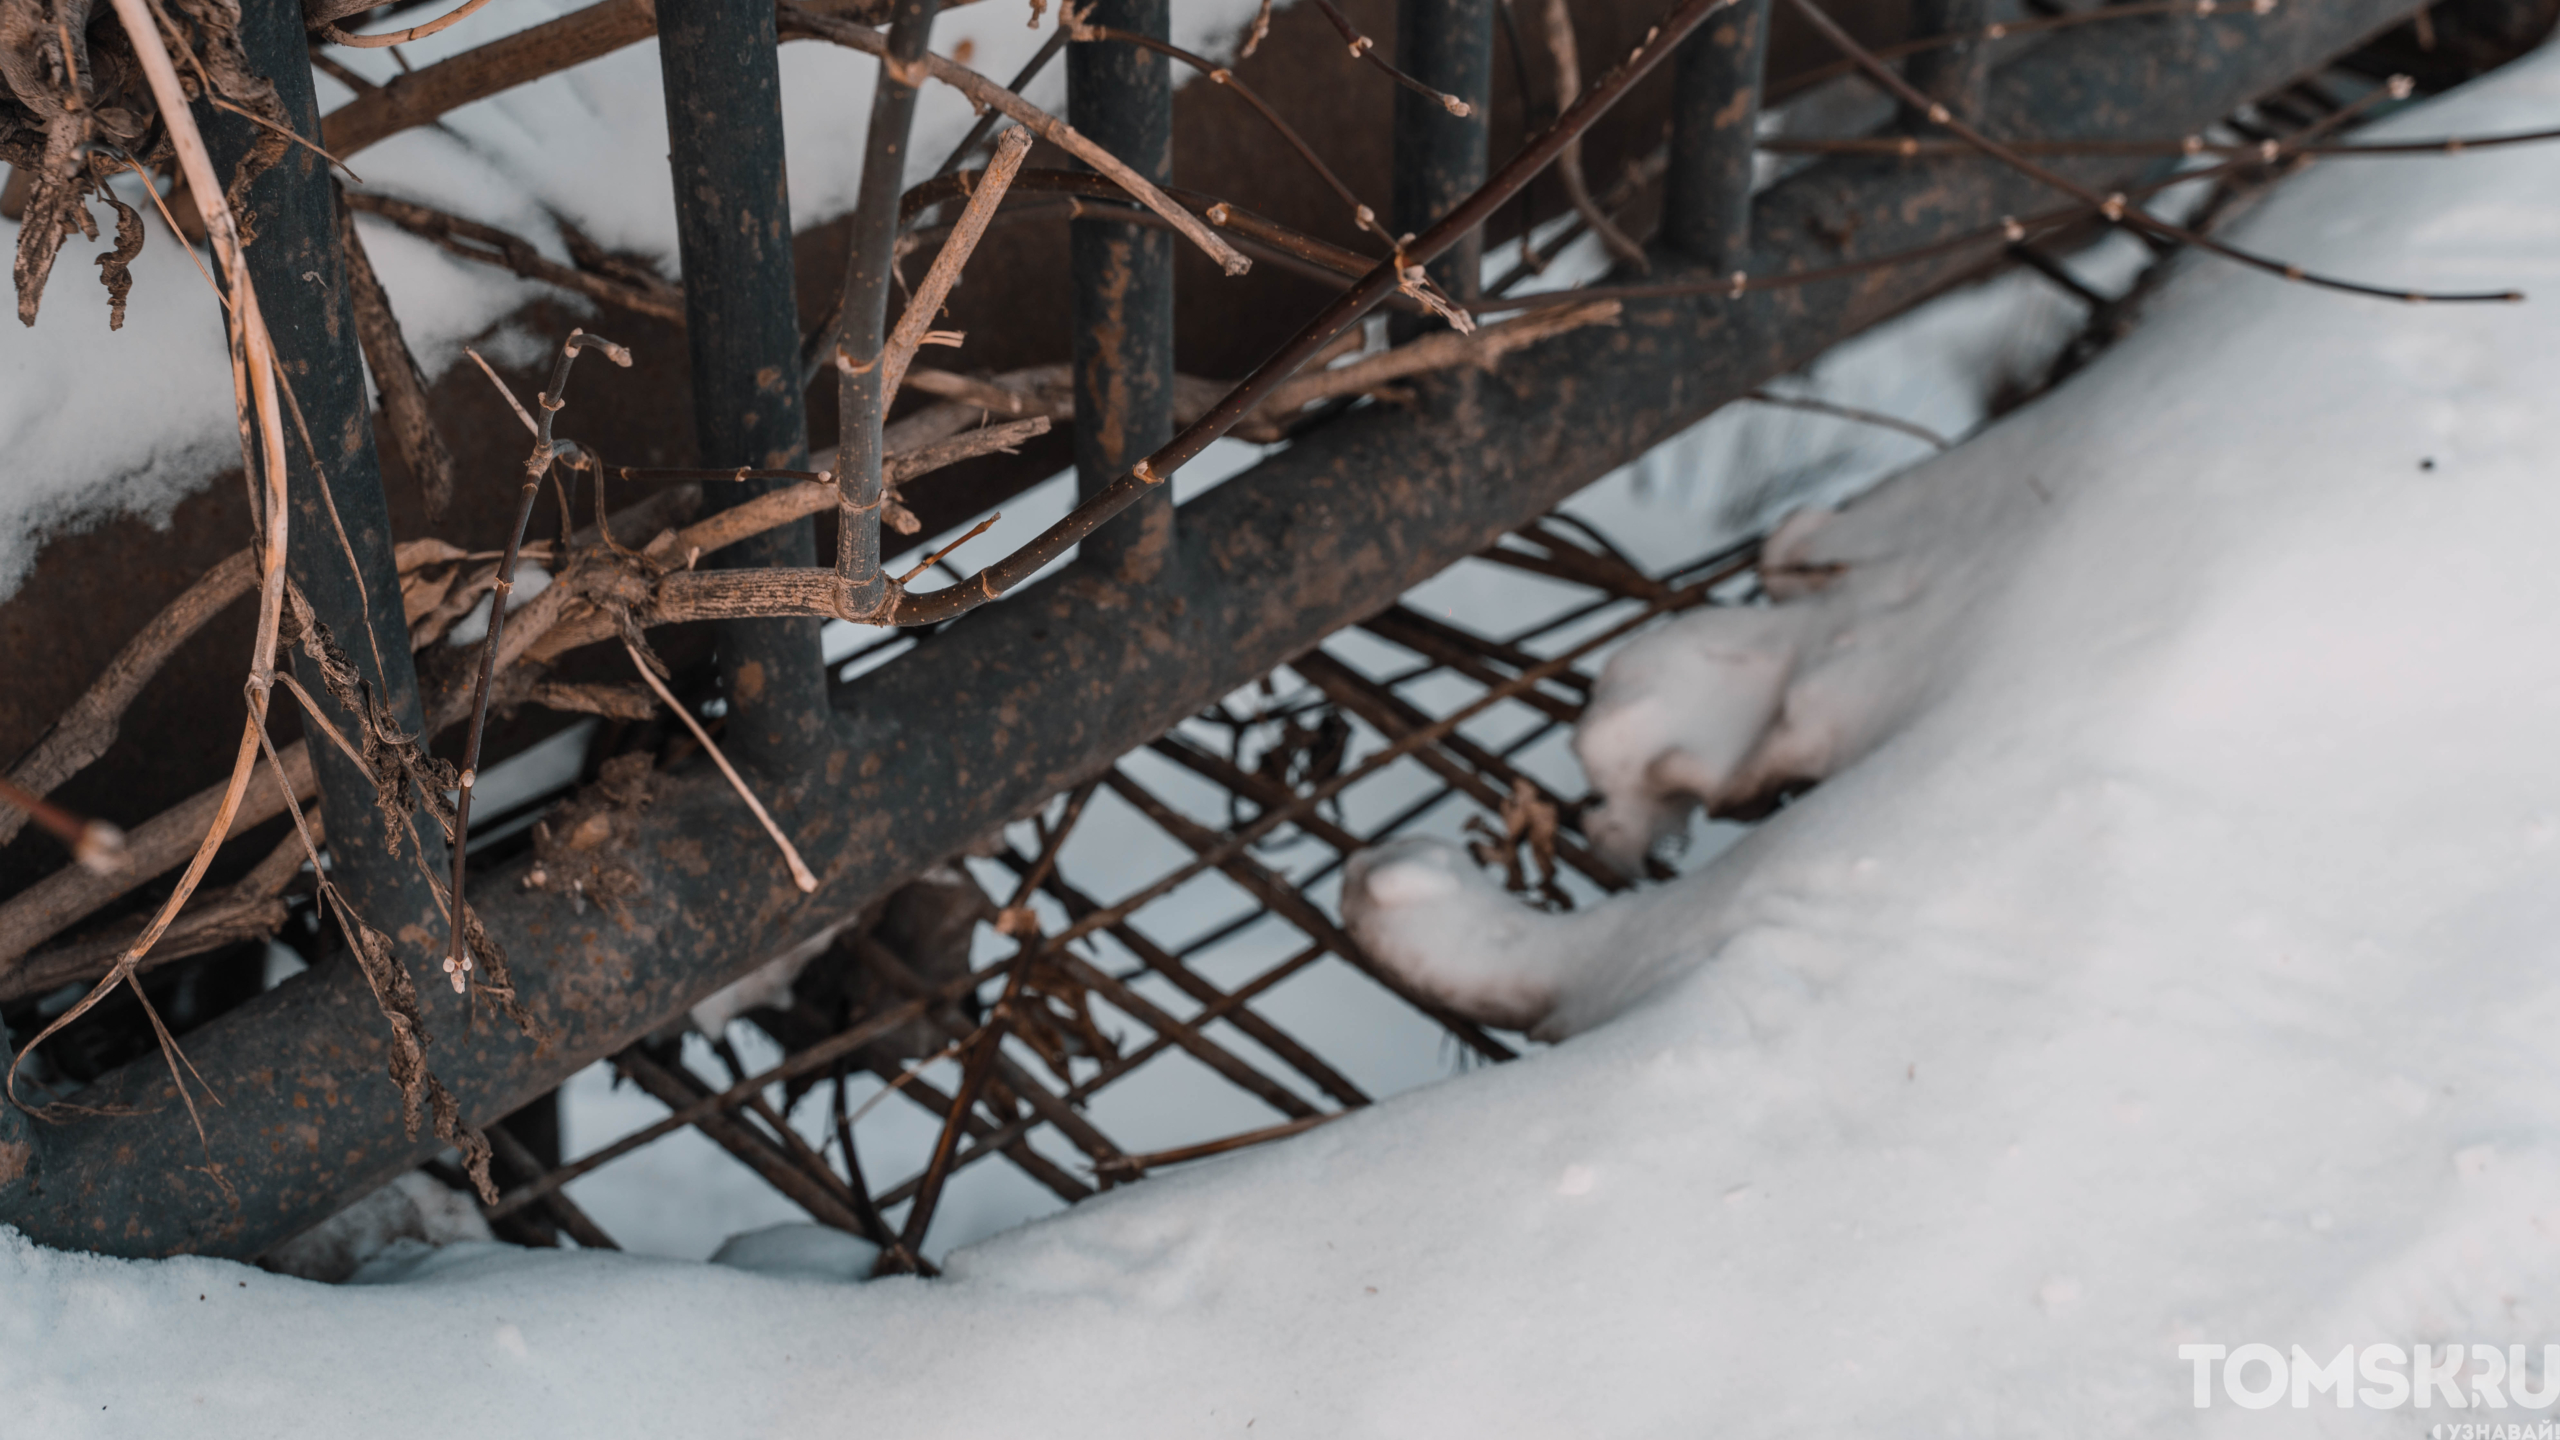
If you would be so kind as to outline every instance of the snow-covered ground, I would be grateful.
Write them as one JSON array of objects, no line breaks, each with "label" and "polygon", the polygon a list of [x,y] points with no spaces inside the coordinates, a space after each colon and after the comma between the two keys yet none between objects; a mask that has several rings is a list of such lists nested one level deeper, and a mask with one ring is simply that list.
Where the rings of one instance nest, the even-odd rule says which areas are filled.
[{"label": "snow-covered ground", "polygon": [[[1859,501],[1804,538],[1804,561],[1845,567],[1752,620],[1690,631],[1714,664],[1742,638],[1778,678],[1758,730],[1732,719],[1630,739],[1639,788],[1655,754],[1817,736],[1831,779],[1690,876],[1495,950],[1419,926],[1417,955],[1543,966],[1569,1016],[1562,1045],[1417,1091],[1282,1144],[1164,1176],[955,1253],[944,1280],[847,1283],[842,1258],[780,1235],[732,1246],[725,1265],[464,1245],[375,1266],[368,1284],[326,1288],[216,1261],[114,1262],[0,1241],[0,1416],[44,1436],[346,1434],[1540,1434],[2423,1433],[2431,1423],[2542,1420],[2548,1410],[2243,1409],[2221,1393],[2201,1412],[2181,1346],[2543,1345],[2560,1331],[2560,569],[2559,309],[2382,306],[2207,264],[2172,286],[2145,327],[2066,388]],[[2560,294],[2560,150],[2319,167],[2246,219],[2234,238],[2314,267],[2395,283]],[[2388,126],[2412,135],[2522,128],[2560,117],[2560,55],[2544,55]]]}]

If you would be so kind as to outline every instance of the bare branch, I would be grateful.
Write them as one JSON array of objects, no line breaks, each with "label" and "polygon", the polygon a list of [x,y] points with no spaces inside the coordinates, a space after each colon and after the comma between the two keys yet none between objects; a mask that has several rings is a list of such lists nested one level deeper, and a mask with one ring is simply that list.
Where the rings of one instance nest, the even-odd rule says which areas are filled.
[{"label": "bare branch", "polygon": [[1034,140],[1028,131],[1015,128],[999,139],[996,151],[949,238],[916,291],[887,342],[881,404],[884,413],[894,402],[909,365],[1013,182]]},{"label": "bare branch", "polygon": [[650,283],[608,277],[559,263],[543,256],[531,242],[501,229],[422,205],[368,192],[347,191],[344,198],[351,209],[380,218],[464,258],[497,267],[639,313],[681,325],[684,320],[682,287],[661,280]]},{"label": "bare branch", "polygon": [[800,892],[813,893],[818,883],[793,845],[692,713],[668,690],[636,648],[625,642],[625,649],[641,678],[700,744],[779,849]]},{"label": "bare branch", "polygon": [[[1121,186],[1131,196],[1161,216],[1220,265],[1225,274],[1242,275],[1252,263],[1171,200],[1160,189],[1061,120],[964,66],[928,52],[922,59],[928,75],[976,103],[998,109],[1040,138],[1060,146]],[[818,37],[878,57],[887,54],[887,41],[875,31],[824,16],[786,0],[781,6],[784,38]]]},{"label": "bare branch", "polygon": [[[1643,248],[1619,229],[1591,195],[1582,166],[1581,147],[1578,140],[1565,148],[1556,161],[1556,171],[1577,214],[1616,259],[1643,274],[1650,270]],[[1546,38],[1556,67],[1557,109],[1569,108],[1579,96],[1581,85],[1578,46],[1567,0],[1547,0],[1545,19]]]},{"label": "bare branch", "polygon": [[1473,114],[1473,108],[1462,99],[1438,90],[1405,73],[1377,54],[1374,40],[1362,32],[1329,0],[1315,0],[1316,6],[1335,27],[1345,40],[1352,58],[1365,62],[1383,73],[1399,85],[1439,104],[1453,116],[1465,119]]},{"label": "bare branch", "polygon": [[1813,0],[1791,0],[1795,7],[1825,39],[1845,54],[1879,86],[1973,148],[2028,177],[2092,206],[2106,221],[2211,253],[2285,280],[2348,293],[2411,303],[2520,302],[2524,297],[2519,291],[2431,292],[2377,286],[2309,272],[2305,268],[2246,251],[2163,220],[2130,203],[2124,194],[2102,195],[2034,161],[1990,137],[1916,89],[1856,41]]},{"label": "bare branch", "polygon": [[[256,579],[256,553],[245,549],[222,559],[166,607],[122,648],[90,688],[59,717],[7,778],[33,796],[43,796],[106,753],[118,737],[122,715],[151,679],[201,628],[251,589]],[[0,808],[0,845],[15,837],[27,819],[26,813]]]},{"label": "bare branch", "polygon": [[465,0],[461,5],[434,20],[386,34],[355,34],[345,31],[333,22],[317,27],[317,32],[332,43],[351,48],[387,48],[439,33],[475,13],[488,4],[490,0]]}]

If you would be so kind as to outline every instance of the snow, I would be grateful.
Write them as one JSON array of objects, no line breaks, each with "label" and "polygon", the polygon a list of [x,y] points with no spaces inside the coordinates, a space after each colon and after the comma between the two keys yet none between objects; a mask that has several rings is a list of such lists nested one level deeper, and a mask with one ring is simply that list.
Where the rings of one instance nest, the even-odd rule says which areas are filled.
[{"label": "snow", "polygon": [[266,1256],[269,1269],[310,1280],[336,1282],[356,1278],[370,1263],[398,1249],[401,1254],[453,1244],[492,1241],[492,1231],[475,1202],[420,1171],[410,1171]]},{"label": "snow", "polygon": [[[1785,751],[1828,779],[1684,879],[1563,918],[1507,909],[1446,857],[1402,849],[1364,866],[1359,922],[1462,986],[1505,975],[1543,985],[1555,1048],[1408,1094],[1283,1143],[1167,1174],[951,1254],[946,1279],[841,1283],[850,1259],[789,1235],[740,1238],[725,1265],[464,1244],[385,1255],[358,1285],[328,1287],[196,1258],[142,1264],[52,1253],[0,1236],[0,1387],[14,1420],[43,1435],[816,1434],[1196,1435],[2033,1433],[2408,1434],[2436,1417],[2392,1410],[2197,1410],[2179,1344],[2542,1344],[2560,1307],[2560,770],[2548,758],[2560,721],[2560,496],[2547,477],[2560,434],[2560,311],[2522,307],[2387,307],[2200,264],[2169,288],[2145,326],[2066,387],[1796,535],[1799,585],[1622,651],[1623,695],[1663,697],[1657,722],[1585,742],[1617,807],[1680,803],[1645,779]],[[2560,291],[2560,150],[2315,168],[2242,222],[2233,239],[2308,265],[2402,284]],[[2560,54],[2543,54],[2388,127],[2408,135],[2525,128],[2560,112]],[[1708,691],[1706,671],[1766,660],[1760,700],[1715,720],[1678,709]],[[1718,499],[1662,544],[1696,550],[1731,516]]]}]

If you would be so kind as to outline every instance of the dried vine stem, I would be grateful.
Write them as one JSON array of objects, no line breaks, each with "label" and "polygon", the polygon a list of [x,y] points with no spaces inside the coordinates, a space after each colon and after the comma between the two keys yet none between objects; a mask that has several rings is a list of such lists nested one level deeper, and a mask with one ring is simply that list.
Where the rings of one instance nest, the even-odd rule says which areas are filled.
[{"label": "dried vine stem", "polygon": [[[1061,147],[1121,186],[1130,196],[1159,214],[1231,276],[1246,273],[1251,262],[1169,198],[1160,189],[1061,120],[969,68],[929,52],[920,59],[927,75],[977,104],[995,108],[1037,136]],[[779,8],[786,38],[820,38],[879,57],[887,53],[887,40],[873,30],[813,12],[787,0]]]},{"label": "dried vine stem", "polygon": [[1979,152],[2038,182],[2090,205],[2110,224],[2124,225],[2163,240],[2193,247],[2288,281],[2341,292],[2410,303],[2509,303],[2523,300],[2521,291],[2433,292],[2388,288],[2333,277],[2241,249],[2160,219],[2129,203],[2123,194],[2103,195],[2032,160],[1991,137],[1919,91],[1861,45],[1813,0],[1790,0],[1814,28],[1884,90]]},{"label": "dried vine stem", "polygon": [[[440,116],[468,104],[547,77],[653,37],[657,29],[654,0],[605,0],[380,83],[352,85],[359,97],[323,117],[324,144],[343,157],[405,130],[434,123]],[[874,22],[887,7],[875,0],[823,4],[854,22]],[[945,9],[955,9],[978,0],[946,0]],[[340,10],[342,16],[371,6]]]},{"label": "dried vine stem", "polygon": [[[134,44],[191,187],[195,189],[211,241],[231,283],[229,310],[233,345],[247,371],[248,394],[234,393],[242,432],[257,434],[266,502],[260,549],[261,609],[252,656],[253,701],[249,729],[219,809],[185,879],[119,966],[127,966],[150,946],[194,888],[229,825],[254,764],[253,737],[263,725],[266,686],[271,684],[280,622],[289,509],[286,496],[283,430],[278,404],[277,366],[235,223],[205,147],[188,111],[175,69],[142,0],[114,0],[118,16]],[[135,690],[143,676],[129,676]]]},{"label": "dried vine stem", "polygon": [[681,325],[684,320],[682,288],[629,266],[619,278],[561,264],[542,255],[530,241],[501,229],[419,204],[367,192],[349,191],[343,196],[351,209],[380,218],[461,257],[497,267],[645,315]]},{"label": "dried vine stem", "polygon": [[[1002,112],[989,108],[981,112],[970,130],[936,170],[936,176],[947,175],[958,169],[1004,118]],[[1066,27],[1054,28],[1042,45],[1007,84],[1006,88],[1017,93],[1023,92],[1063,50],[1069,39]]]},{"label": "dried vine stem", "polygon": [[[1622,232],[1592,197],[1583,169],[1581,147],[1578,139],[1559,154],[1555,168],[1574,210],[1615,259],[1642,274],[1651,270],[1642,246]],[[1567,0],[1547,0],[1544,22],[1547,40],[1556,69],[1557,109],[1569,108],[1580,94],[1580,61],[1574,27]]]},{"label": "dried vine stem", "polygon": [[[837,487],[826,472],[794,472],[813,475],[803,483],[750,500],[678,530],[666,530],[640,552],[614,552],[606,564],[590,551],[510,620],[495,665],[500,675],[524,657],[545,664],[572,649],[619,635],[625,622],[651,625],[696,618],[733,618],[784,613],[835,613],[832,597],[823,609],[796,612],[766,608],[773,575],[834,572],[692,571],[687,563],[775,527],[836,505]],[[892,449],[883,473],[887,484],[900,484],[938,466],[1008,449],[1051,428],[1046,415],[989,427],[911,448]],[[464,719],[469,696],[457,693],[430,718],[438,730]],[[955,406],[930,409],[892,429],[945,418],[936,412],[981,413]],[[709,604],[693,604],[691,591],[712,591]]]},{"label": "dried vine stem", "polygon": [[565,386],[577,357],[587,348],[599,349],[620,368],[631,365],[631,354],[620,345],[574,328],[561,348],[548,389],[537,398],[541,411],[535,441],[526,461],[518,511],[493,588],[490,619],[474,688],[457,794],[451,849],[451,894],[450,945],[444,967],[457,994],[466,990],[472,963],[466,944],[465,876],[469,818],[490,689],[505,628],[509,598],[525,532],[545,478],[558,453],[552,432],[557,413],[565,406]]},{"label": "dried vine stem", "polygon": [[[1293,256],[1341,277],[1354,279],[1366,275],[1379,259],[1340,247],[1284,225],[1217,196],[1177,186],[1164,187],[1165,195],[1210,225]],[[1134,217],[1172,230],[1162,216],[1139,207],[1136,198],[1107,178],[1089,172],[1027,167],[1015,179],[1016,191],[1070,194],[1124,205],[1139,211]],[[901,202],[901,216],[914,216],[928,207],[965,194],[972,176],[961,174],[936,177],[911,188]]]},{"label": "dried vine stem", "polygon": [[[1523,225],[1519,238],[1519,257],[1502,276],[1485,287],[1485,297],[1500,297],[1528,278],[1543,274],[1548,264],[1589,231],[1586,222],[1578,215],[1542,244],[1536,241],[1534,225]],[[1669,146],[1659,145],[1640,159],[1629,163],[1611,188],[1597,199],[1602,210],[1613,215],[1629,206],[1643,190],[1662,179],[1669,169]],[[1479,308],[1501,308],[1480,302]]]},{"label": "dried vine stem", "polygon": [[[298,836],[288,836],[239,881],[215,897],[203,897],[173,923],[136,969],[146,971],[238,941],[272,935],[284,925],[288,910],[279,895],[300,871],[306,858]],[[106,933],[80,938],[58,947],[12,959],[0,959],[0,1003],[13,1003],[75,983],[94,981],[112,967],[144,922],[139,919],[105,929]],[[320,828],[316,814],[309,823]]]},{"label": "dried vine stem", "polygon": [[900,219],[898,203],[921,78],[918,71],[928,50],[938,0],[896,0],[896,20],[887,36],[851,27],[880,45],[861,174],[838,301],[837,337],[831,344],[837,387],[839,512],[835,583],[848,610],[876,607],[883,588],[880,531],[886,499],[882,469],[886,414],[884,334]]},{"label": "dried vine stem", "polygon": [[[221,810],[229,787],[226,779],[128,831],[126,838],[126,865],[109,875],[74,866],[60,869],[0,903],[0,971],[41,944],[91,916],[126,893],[182,864],[195,854]],[[221,838],[225,842],[282,812],[289,800],[276,786],[255,780],[254,773],[244,798],[233,808],[231,821]],[[306,741],[282,751],[293,800],[306,800],[317,793]]]},{"label": "dried vine stem", "polygon": [[[1339,199],[1351,209],[1359,227],[1384,235],[1372,211],[1298,133],[1255,90],[1227,68],[1163,39],[1112,27],[1087,25],[1070,12],[1063,28],[1071,27],[1077,41],[1106,41],[1140,47],[1169,57],[1238,95],[1260,116]],[[1239,60],[1250,57],[1250,43],[1239,55]],[[1262,23],[1267,24],[1267,9]]]},{"label": "dried vine stem", "polygon": [[440,521],[453,496],[455,462],[432,418],[427,380],[417,363],[355,225],[341,189],[337,209],[340,246],[345,258],[350,303],[363,353],[381,396],[392,440],[420,484],[428,521]]},{"label": "dried vine stem", "polygon": [[484,8],[491,0],[465,0],[462,4],[433,20],[397,31],[383,34],[356,34],[345,31],[333,21],[320,27],[318,33],[332,43],[351,48],[388,48],[439,33]]},{"label": "dried vine stem", "polygon": [[[2088,24],[2172,15],[2205,18],[2219,14],[2263,16],[2274,12],[2280,0],[2126,0],[2122,3],[2103,5],[2087,10],[2022,17],[1978,27],[1915,38],[1873,50],[1878,59],[1894,60],[1948,46],[1983,41],[1994,42]],[[1857,70],[1854,61],[1843,60],[1795,74],[1771,99],[1778,100],[1800,94]]]},{"label": "dried vine stem", "polygon": [[1236,425],[1233,433],[1240,438],[1267,441],[1282,438],[1295,413],[1309,403],[1340,396],[1372,393],[1398,380],[1462,365],[1491,369],[1509,354],[1552,337],[1592,325],[1615,325],[1622,313],[1622,302],[1599,298],[1580,305],[1533,312],[1467,335],[1445,330],[1425,334],[1405,344],[1333,368],[1305,371],[1286,382]]},{"label": "dried vine stem", "polygon": [[[1481,307],[1493,311],[1575,304],[1602,297],[1635,300],[1710,295],[1738,298],[1747,293],[1783,290],[1839,280],[1982,246],[2025,243],[2042,234],[2106,218],[2103,203],[2073,203],[2025,216],[2010,216],[1974,230],[1884,254],[1806,270],[1757,274],[1741,271],[1716,279],[1600,285],[1511,297]],[[2109,195],[2129,206],[2176,187],[2222,180],[2269,164],[2264,147],[2254,147],[2245,157],[2177,173]],[[2345,119],[2344,110],[2277,144],[2276,163],[2299,154],[2320,153],[2313,142]],[[2404,298],[2397,292],[2389,292],[2385,298]]]},{"label": "dried vine stem", "polygon": [[[128,641],[93,684],[58,718],[7,777],[29,795],[42,797],[106,753],[119,735],[122,716],[149,681],[205,625],[252,588],[257,576],[257,554],[245,548],[218,562]],[[0,809],[0,845],[14,838],[28,817],[26,812]]]},{"label": "dried vine stem", "polygon": [[[353,959],[365,975],[391,1036],[387,1070],[402,1098],[404,1131],[412,1141],[419,1135],[422,1111],[431,1111],[434,1135],[455,1145],[483,1204],[499,1198],[490,1170],[491,1147],[484,1134],[463,1122],[459,1102],[429,1068],[424,1053],[432,1042],[409,971],[398,960],[389,937],[362,922],[331,880],[318,848],[318,835],[299,808],[292,810],[293,836],[313,873],[320,902],[336,921]],[[291,597],[304,627],[303,642],[307,652],[320,652],[318,630],[297,590]],[[451,909],[456,925],[479,938],[477,921],[455,896]],[[512,989],[502,995],[502,1003],[529,1035],[536,1033],[530,1016],[514,1003]],[[259,739],[270,766],[281,772],[281,764],[270,738],[261,731]],[[306,716],[319,717],[320,711],[303,696]]]},{"label": "dried vine stem", "polygon": [[1473,114],[1473,108],[1464,100],[1436,89],[1400,70],[1377,53],[1374,40],[1362,32],[1329,0],[1313,0],[1317,7],[1342,35],[1352,58],[1363,61],[1382,72],[1397,84],[1439,104],[1454,117],[1467,118]]},{"label": "dried vine stem", "polygon": [[797,850],[690,710],[671,693],[639,649],[626,640],[623,647],[648,687],[703,748],[781,852],[796,887],[804,894],[816,891],[817,881]]},{"label": "dried vine stem", "polygon": [[1291,340],[1207,413],[1025,547],[959,585],[920,596],[900,591],[887,623],[909,625],[937,623],[958,616],[1010,590],[1188,463],[1267,399],[1299,369],[1397,289],[1414,286],[1427,264],[1483,223],[1615,103],[1703,21],[1732,0],[1679,0],[1637,49],[1503,167],[1501,171],[1391,260],[1376,267],[1305,325]]},{"label": "dried vine stem", "polygon": [[323,142],[334,154],[351,157],[366,147],[408,129],[429,124],[451,110],[603,56],[651,37],[656,29],[652,0],[606,0],[386,81],[322,117]]},{"label": "dried vine stem", "polygon": [[893,403],[907,371],[954,285],[980,242],[1034,143],[1028,131],[1017,128],[1000,137],[996,150],[954,228],[887,341],[880,405],[883,416]]},{"label": "dried vine stem", "polygon": [[[2019,155],[2174,157],[2210,155],[2271,164],[2290,156],[2375,154],[2432,155],[2459,153],[2465,148],[2560,138],[2560,131],[2548,130],[2470,140],[2459,137],[2403,145],[2349,146],[2318,143],[2314,137],[2337,130],[2384,101],[2406,100],[2414,91],[2414,80],[2399,74],[2347,103],[2293,137],[2262,139],[2244,144],[2211,142],[2196,133],[2174,140],[2064,140],[2012,139],[2002,143]],[[1814,137],[1771,137],[1757,146],[1772,153],[1877,155],[1902,158],[1962,156],[1992,158],[1965,140],[1931,140],[1911,135],[1834,138]]]},{"label": "dried vine stem", "polygon": [[[226,276],[230,283],[229,329],[235,379],[235,405],[244,438],[255,432],[266,506],[261,533],[260,612],[247,687],[249,715],[218,810],[176,888],[103,979],[15,1054],[4,1083],[9,1101],[20,1104],[14,1084],[26,1056],[126,982],[190,899],[228,832],[258,759],[274,672],[286,577],[285,552],[290,519],[277,365],[230,205],[193,118],[181,80],[146,0],[112,0],[119,20],[130,39]],[[178,1069],[182,1059],[138,982],[132,987],[161,1041],[174,1085],[204,1137],[192,1093]]]},{"label": "dried vine stem", "polygon": [[1387,262],[1377,264],[1310,321],[1264,364],[1152,454],[1023,547],[962,583],[921,595],[890,587],[883,603],[854,603],[842,571],[782,570],[670,576],[654,605],[654,620],[773,614],[821,614],[867,623],[903,626],[936,624],[959,616],[1011,590],[1170,476],[1230,430],[1392,294],[1401,292],[1444,310],[1449,303],[1429,287],[1426,266],[1501,208],[1709,16],[1733,0],[1678,0],[1647,40],[1510,160],[1500,172]]}]

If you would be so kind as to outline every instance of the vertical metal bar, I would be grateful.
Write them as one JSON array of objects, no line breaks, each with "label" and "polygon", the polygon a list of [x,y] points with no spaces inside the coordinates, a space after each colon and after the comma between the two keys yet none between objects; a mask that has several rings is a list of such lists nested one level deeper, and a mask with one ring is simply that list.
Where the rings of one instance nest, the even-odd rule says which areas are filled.
[{"label": "vertical metal bar", "polygon": [[[1989,47],[1976,34],[1990,22],[1989,0],[1913,0],[1909,7],[1910,33],[1914,39],[1962,33],[1969,38],[1914,53],[1906,62],[1905,77],[1913,86],[1963,119],[1981,116],[1988,75]],[[1906,123],[1920,121],[1925,117],[1905,116]]]},{"label": "vertical metal bar", "polygon": [[[1391,227],[1397,235],[1422,232],[1483,184],[1489,173],[1489,117],[1493,63],[1494,0],[1398,0],[1394,63],[1420,82],[1468,103],[1472,113],[1460,118],[1434,100],[1399,86],[1394,94]],[[1429,268],[1434,279],[1450,294],[1466,302],[1480,292],[1482,237],[1479,231],[1466,237]],[[1420,324],[1400,317],[1399,330]]]},{"label": "vertical metal bar", "polygon": [[[272,79],[290,125],[311,144],[290,146],[246,191],[257,234],[246,259],[292,400],[286,409],[289,503],[288,572],[395,725],[413,736],[424,730],[343,252],[339,247],[334,183],[314,149],[321,133],[301,8],[294,0],[245,0],[239,31],[249,68]],[[310,746],[322,796],[334,882],[369,924],[395,939],[412,970],[441,988],[439,941],[448,931],[424,871],[406,853],[408,830],[388,837],[370,774],[331,744]],[[225,175],[268,133],[238,115],[199,103],[196,113],[216,165]],[[361,722],[328,696],[305,660],[295,670],[344,735],[359,736]],[[416,826],[428,868],[441,870],[447,852],[436,826]]]},{"label": "vertical metal bar", "polygon": [[[798,374],[798,328],[790,211],[785,174],[774,7],[759,0],[660,0],[659,41],[684,287],[696,437],[702,465],[799,469],[806,459],[806,420]],[[721,674],[730,709],[724,747],[732,758],[776,771],[817,750],[830,723],[816,618],[763,618],[724,621],[716,632]],[[731,547],[715,560],[723,565],[808,567],[815,563],[814,523],[804,520]],[[726,508],[785,483],[752,481],[706,486],[706,509]]]},{"label": "vertical metal bar", "polygon": [[1769,28],[1770,0],[1740,0],[1687,39],[1676,56],[1672,125],[1663,228],[1668,245],[1718,271],[1746,269],[1751,240],[1752,175]]},{"label": "vertical metal bar", "polygon": [[[1080,218],[1071,223],[1075,451],[1080,497],[1096,494],[1173,436],[1173,237],[1161,230],[1122,221]],[[1167,58],[1125,42],[1073,43],[1067,52],[1068,118],[1074,127],[1151,181],[1171,182],[1172,89]],[[1173,553],[1174,517],[1170,486],[1160,486],[1083,542],[1079,554],[1086,567],[1133,584],[1160,575]],[[1096,0],[1088,22],[1159,37],[1169,36],[1170,0]]]}]

